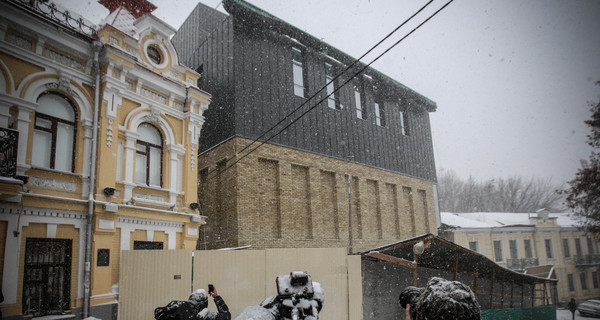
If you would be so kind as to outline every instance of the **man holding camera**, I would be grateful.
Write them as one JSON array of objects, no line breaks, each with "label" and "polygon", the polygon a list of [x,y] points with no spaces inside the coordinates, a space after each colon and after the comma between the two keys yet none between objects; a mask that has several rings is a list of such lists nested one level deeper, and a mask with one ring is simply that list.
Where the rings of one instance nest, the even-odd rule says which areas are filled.
[{"label": "man holding camera", "polygon": [[197,320],[230,320],[231,316],[228,307],[222,298],[218,294],[216,289],[213,285],[209,285],[209,293],[213,298],[218,311],[216,312],[210,312],[208,309],[208,298],[205,289],[199,289],[191,294],[188,300],[194,307],[197,312]]},{"label": "man holding camera", "polygon": [[437,277],[430,279],[425,288],[408,287],[402,291],[399,298],[401,306],[406,309],[406,319],[409,320],[481,320],[481,309],[474,294],[469,287],[457,281],[450,281]]}]

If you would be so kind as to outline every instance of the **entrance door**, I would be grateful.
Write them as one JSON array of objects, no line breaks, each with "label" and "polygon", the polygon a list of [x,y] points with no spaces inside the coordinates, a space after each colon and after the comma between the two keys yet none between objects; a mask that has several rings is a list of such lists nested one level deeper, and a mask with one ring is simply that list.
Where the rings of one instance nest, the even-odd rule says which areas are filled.
[{"label": "entrance door", "polygon": [[26,238],[23,292],[23,314],[36,316],[54,314],[60,314],[65,310],[70,310],[70,286],[72,243],[71,239]]}]

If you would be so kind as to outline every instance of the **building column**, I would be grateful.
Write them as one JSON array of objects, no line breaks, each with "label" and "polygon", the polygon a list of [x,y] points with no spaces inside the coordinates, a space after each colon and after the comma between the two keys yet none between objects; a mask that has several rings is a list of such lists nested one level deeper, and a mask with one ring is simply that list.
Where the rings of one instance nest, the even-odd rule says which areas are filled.
[{"label": "building column", "polygon": [[123,200],[127,201],[132,198],[132,191],[135,186],[134,179],[134,174],[135,152],[135,145],[136,137],[132,136],[128,131],[126,138],[125,149],[125,172],[123,181],[124,183],[124,189]]},{"label": "building column", "polygon": [[31,165],[27,165],[26,162],[27,151],[29,136],[29,130],[31,123],[31,118],[32,114],[35,110],[37,108],[37,104],[32,104],[28,106],[22,105],[21,104],[17,107],[19,108],[18,115],[16,121],[16,130],[19,131],[19,138],[17,160],[17,175],[24,175],[25,171],[29,169]]}]

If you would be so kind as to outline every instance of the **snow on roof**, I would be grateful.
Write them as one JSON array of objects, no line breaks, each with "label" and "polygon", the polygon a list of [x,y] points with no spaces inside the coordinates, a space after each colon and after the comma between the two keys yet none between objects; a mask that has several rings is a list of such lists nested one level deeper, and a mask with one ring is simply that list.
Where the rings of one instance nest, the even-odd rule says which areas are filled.
[{"label": "snow on roof", "polygon": [[497,226],[495,225],[473,219],[466,218],[454,213],[446,212],[441,212],[441,219],[444,224],[457,227],[468,228],[489,228]]},{"label": "snow on roof", "polygon": [[[539,213],[516,213],[494,212],[453,213],[447,212],[441,212],[441,222],[447,225],[463,228],[482,228],[527,225],[532,225],[536,224],[529,218],[537,218]],[[578,219],[571,213],[550,213],[548,218],[556,218],[556,225],[563,227],[579,226],[580,224]]]},{"label": "snow on roof", "polygon": [[106,24],[111,25],[117,29],[137,39],[137,28],[133,25],[136,19],[128,10],[123,7],[119,8],[111,13],[103,20],[101,24]]}]

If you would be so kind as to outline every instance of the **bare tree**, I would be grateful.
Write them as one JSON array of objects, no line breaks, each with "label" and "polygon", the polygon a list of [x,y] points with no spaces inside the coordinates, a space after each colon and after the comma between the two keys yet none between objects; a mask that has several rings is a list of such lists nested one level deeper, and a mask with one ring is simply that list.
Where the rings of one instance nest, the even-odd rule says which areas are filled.
[{"label": "bare tree", "polygon": [[446,171],[442,169],[438,183],[438,190],[441,211],[458,212],[534,212],[541,208],[545,208],[551,211],[562,211],[561,203],[563,196],[556,192],[557,187],[553,185],[551,179],[532,178],[528,180],[518,176],[494,179],[481,182],[476,181],[473,177],[469,177],[466,181],[461,179],[452,171]]}]

